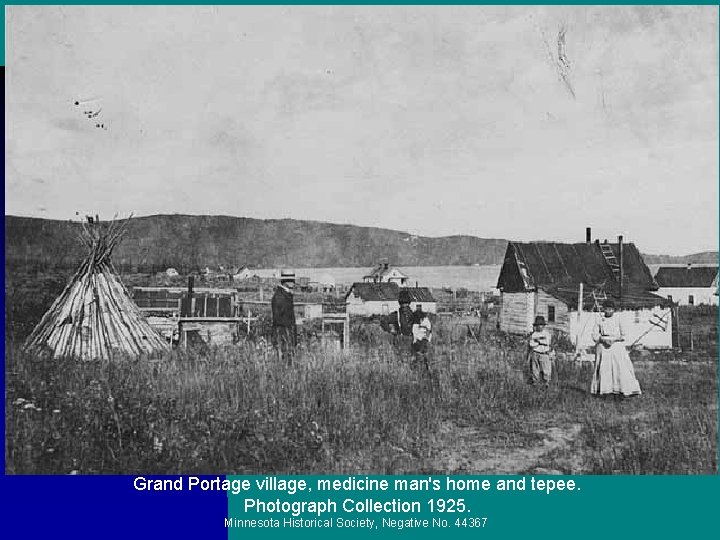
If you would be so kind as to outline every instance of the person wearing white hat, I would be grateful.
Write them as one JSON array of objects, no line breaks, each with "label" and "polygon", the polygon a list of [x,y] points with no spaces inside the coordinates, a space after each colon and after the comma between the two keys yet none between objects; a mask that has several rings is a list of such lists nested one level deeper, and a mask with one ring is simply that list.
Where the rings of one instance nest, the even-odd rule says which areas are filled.
[{"label": "person wearing white hat", "polygon": [[287,361],[288,364],[292,364],[295,349],[297,342],[296,322],[294,308],[293,291],[295,283],[295,276],[294,272],[283,270],[280,276],[280,284],[276,289],[271,301],[272,314],[273,320],[273,335],[276,349],[281,360]]}]

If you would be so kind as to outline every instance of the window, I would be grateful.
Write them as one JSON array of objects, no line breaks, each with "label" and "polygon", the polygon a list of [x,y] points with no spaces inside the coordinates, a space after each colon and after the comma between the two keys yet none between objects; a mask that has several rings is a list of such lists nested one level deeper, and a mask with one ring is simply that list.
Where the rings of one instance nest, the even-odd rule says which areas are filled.
[{"label": "window", "polygon": [[690,305],[694,305],[694,295],[689,295],[688,298],[688,304]]},{"label": "window", "polygon": [[389,313],[389,309],[388,304],[382,304],[382,314],[384,315],[388,315]]},{"label": "window", "polygon": [[636,310],[635,313],[634,322],[637,323],[635,324],[640,323],[640,311],[638,310]]},{"label": "window", "polygon": [[549,305],[548,308],[548,323],[555,322],[555,306],[553,305]]},{"label": "window", "polygon": [[668,300],[671,302],[673,301],[673,299],[672,295],[667,295]]}]

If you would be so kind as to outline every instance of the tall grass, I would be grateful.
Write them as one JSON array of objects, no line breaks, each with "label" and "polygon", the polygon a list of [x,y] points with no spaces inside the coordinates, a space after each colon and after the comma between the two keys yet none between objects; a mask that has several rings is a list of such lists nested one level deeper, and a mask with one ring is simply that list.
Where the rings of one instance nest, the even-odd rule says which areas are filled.
[{"label": "tall grass", "polygon": [[437,456],[452,443],[447,430],[472,428],[498,452],[540,444],[544,428],[580,425],[579,435],[570,443],[554,449],[532,466],[576,473],[709,473],[717,471],[717,373],[715,363],[674,364],[649,361],[636,367],[645,394],[636,401],[620,402],[592,399],[587,393],[591,366],[556,361],[557,382],[547,391],[524,384],[522,343],[489,332],[469,339],[465,329],[451,323],[438,324],[431,375],[412,369],[405,355],[398,352],[384,335],[366,329],[365,338],[344,355],[315,343],[302,349],[292,367],[279,362],[271,350],[250,344],[199,351],[174,351],[161,358],[99,362],[52,361],[28,356],[12,344],[6,344],[6,465],[8,473],[273,473],[446,472]]}]

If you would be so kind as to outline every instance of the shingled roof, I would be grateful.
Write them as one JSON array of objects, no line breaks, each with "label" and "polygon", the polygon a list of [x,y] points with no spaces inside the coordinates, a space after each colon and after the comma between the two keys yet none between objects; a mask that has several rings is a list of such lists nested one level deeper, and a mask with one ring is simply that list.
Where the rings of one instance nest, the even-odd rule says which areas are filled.
[{"label": "shingled roof", "polygon": [[[623,294],[621,299],[619,283],[601,250],[601,245],[597,242],[591,243],[566,244],[549,242],[509,243],[497,285],[503,292],[528,292],[541,289],[571,305],[576,305],[580,282],[584,284],[585,296],[583,304],[590,308],[595,302],[591,291],[602,291],[626,307],[664,305],[665,300],[650,292],[659,288],[635,245],[631,243],[623,244]],[[619,243],[606,244],[619,261]]]},{"label": "shingled roof", "polygon": [[718,266],[712,266],[672,267],[664,266],[659,268],[655,278],[660,287],[706,288],[712,287],[715,279],[718,273]]},{"label": "shingled roof", "polygon": [[355,282],[351,287],[346,296],[346,297],[353,293],[358,297],[366,301],[395,301],[398,299],[399,287],[396,283],[392,282],[366,283]]},{"label": "shingled roof", "polygon": [[411,302],[428,303],[436,302],[429,289],[425,287],[407,287],[403,289],[406,290],[410,296]]},{"label": "shingled roof", "polygon": [[[356,282],[351,287],[346,296],[353,292],[358,297],[365,301],[397,301],[401,289],[397,284],[392,282],[372,283],[364,283]],[[422,302],[427,303],[436,301],[427,287],[407,287],[402,289],[410,295],[411,302]]]}]

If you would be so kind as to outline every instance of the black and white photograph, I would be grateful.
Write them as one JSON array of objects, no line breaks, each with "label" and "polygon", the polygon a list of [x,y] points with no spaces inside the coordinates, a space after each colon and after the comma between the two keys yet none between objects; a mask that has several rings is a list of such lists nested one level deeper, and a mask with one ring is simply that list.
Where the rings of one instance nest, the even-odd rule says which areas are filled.
[{"label": "black and white photograph", "polygon": [[718,6],[349,6],[35,6],[6,6],[5,91],[5,471],[6,475],[359,474],[408,475],[717,475],[718,437]]}]

